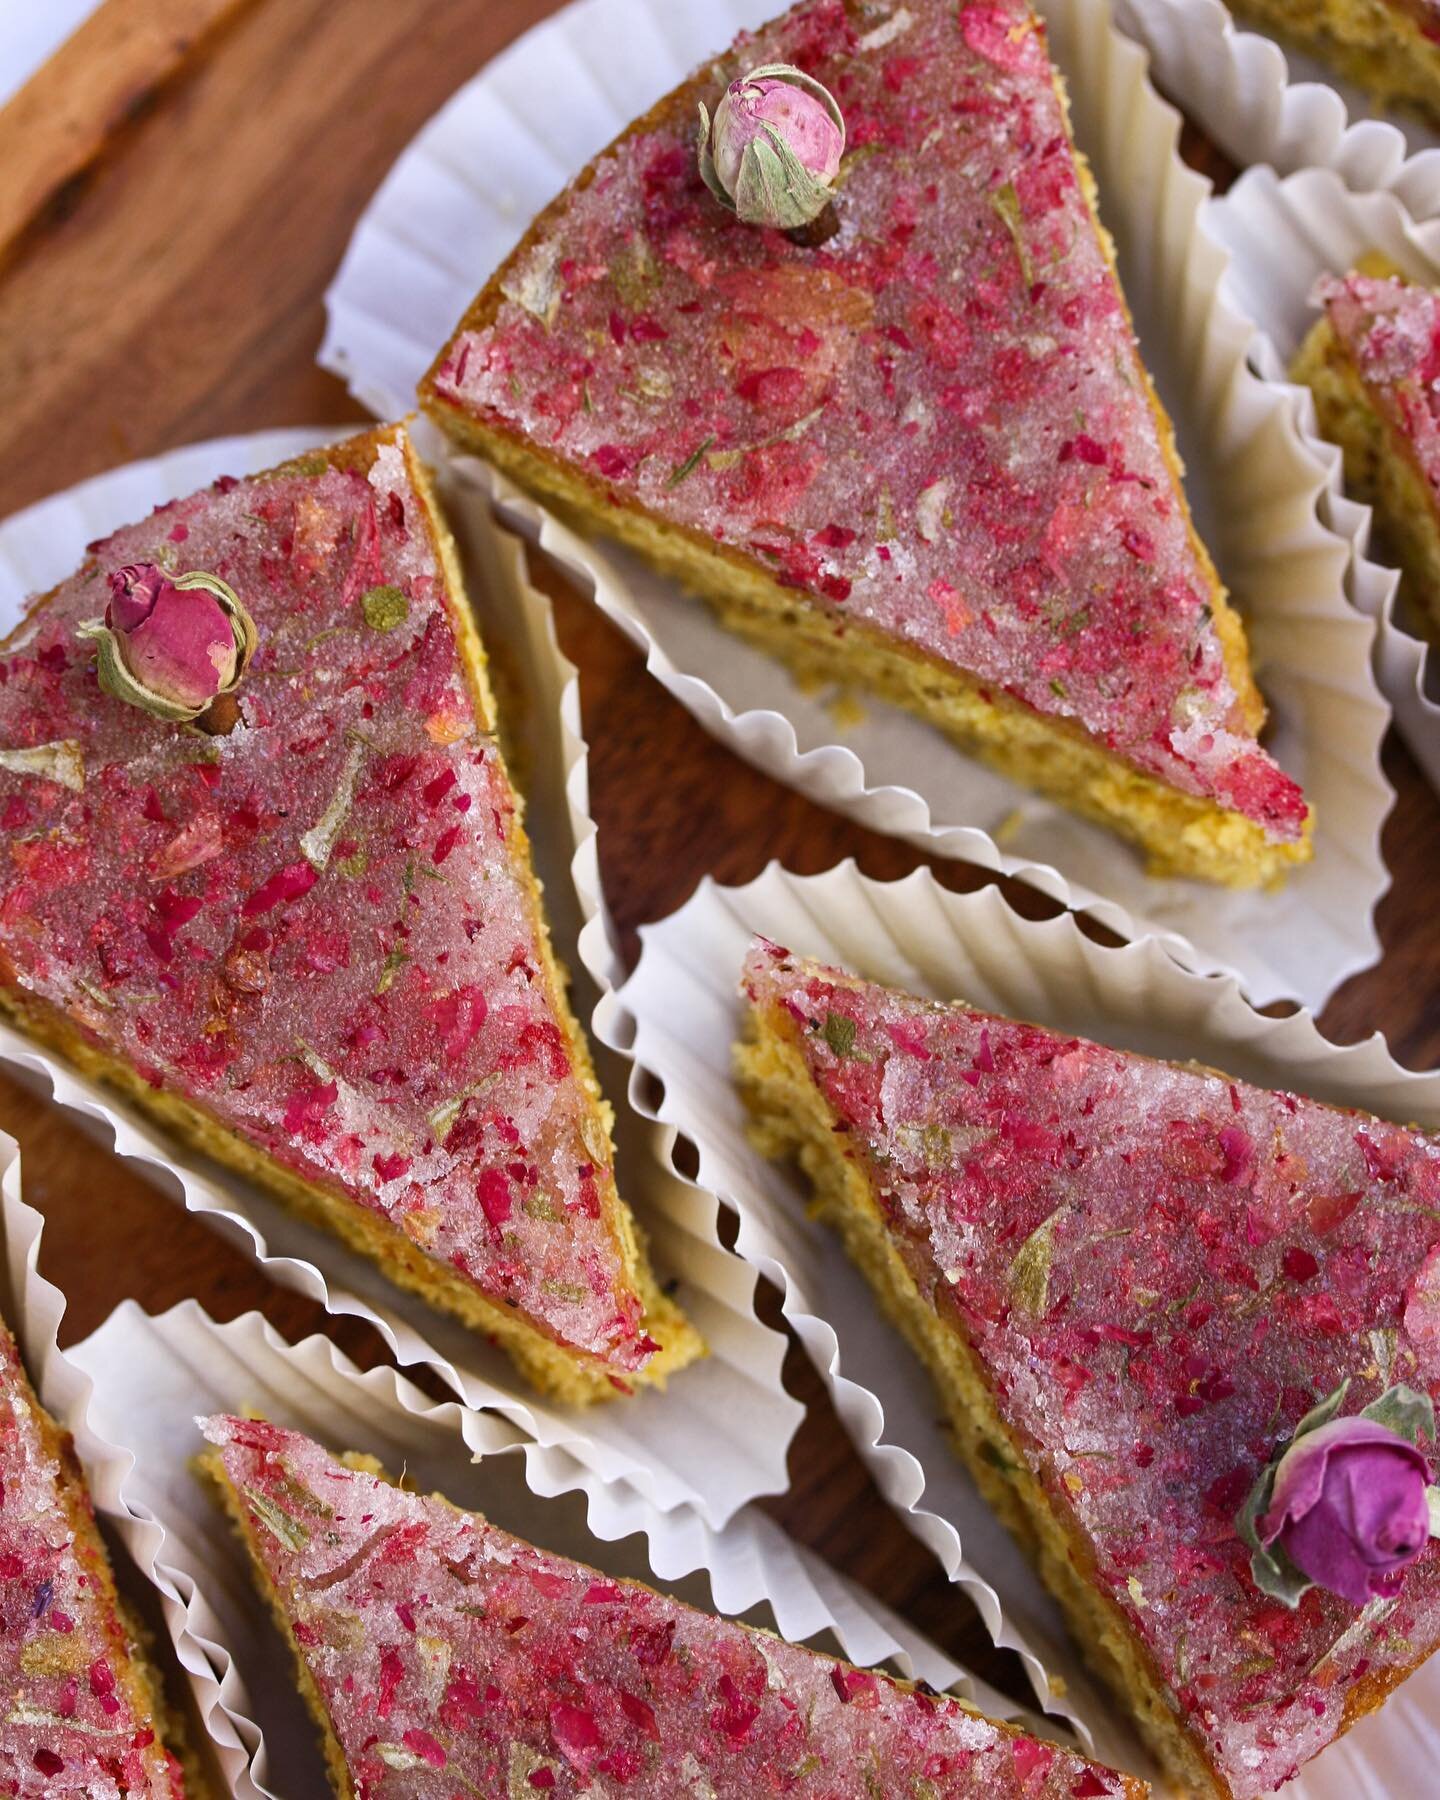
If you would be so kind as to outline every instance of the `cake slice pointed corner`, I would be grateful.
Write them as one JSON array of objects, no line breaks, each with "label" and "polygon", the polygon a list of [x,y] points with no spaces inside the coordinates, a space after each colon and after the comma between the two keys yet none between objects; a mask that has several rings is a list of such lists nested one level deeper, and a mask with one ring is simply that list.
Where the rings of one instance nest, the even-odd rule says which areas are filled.
[{"label": "cake slice pointed corner", "polygon": [[193,1800],[209,1788],[188,1754],[180,1721],[167,1706],[160,1675],[147,1658],[142,1636],[120,1597],[73,1445],[35,1396],[10,1331],[0,1322],[0,1602],[7,1627],[0,1635],[0,1677],[5,1701],[0,1730],[0,1791],[29,1800],[56,1794],[89,1796],[93,1800]]},{"label": "cake slice pointed corner", "polygon": [[405,1771],[407,1793],[433,1800],[464,1794],[568,1797],[620,1790],[641,1800],[761,1800],[761,1796],[887,1795],[899,1800],[1104,1800],[1143,1800],[1147,1785],[996,1722],[951,1697],[826,1657],[536,1547],[437,1495],[423,1496],[390,1483],[372,1458],[335,1456],[299,1432],[222,1414],[200,1423],[210,1443],[200,1462],[246,1542],[256,1579],[295,1655],[301,1688],[319,1728],[336,1794],[348,1798]]},{"label": "cake slice pointed corner", "polygon": [[1440,1552],[1431,1541],[1391,1595],[1362,1607],[1315,1586],[1293,1608],[1257,1586],[1237,1519],[1259,1476],[1313,1406],[1347,1382],[1345,1412],[1359,1411],[1397,1383],[1440,1392],[1436,1297],[1440,1290],[1440,1139],[1288,1093],[1255,1088],[1204,1068],[1160,1062],[969,1008],[919,999],[756,941],[746,962],[747,1037],[737,1049],[737,1073],[764,1152],[799,1158],[815,1200],[934,1379],[960,1453],[1061,1602],[1091,1665],[1107,1676],[1183,1792],[1251,1800],[1284,1782],[1373,1707],[1440,1644]]},{"label": "cake slice pointed corner", "polygon": [[[422,385],[422,403],[444,429],[590,529],[616,536],[708,600],[724,622],[810,677],[869,687],[919,714],[1009,775],[1125,835],[1156,869],[1242,886],[1273,883],[1310,855],[1311,813],[1301,792],[1256,740],[1265,712],[1250,672],[1243,630],[1191,521],[1170,426],[1143,364],[1041,26],[1022,0],[911,0],[891,8],[806,0],[705,67],[621,135],[540,216],[461,321]],[[696,112],[750,67],[794,63],[829,86],[846,116],[849,138],[829,237],[819,244],[741,223],[711,196],[696,169]]]},{"label": "cake slice pointed corner", "polygon": [[[616,1191],[608,1114],[548,936],[517,797],[500,751],[483,650],[428,477],[403,427],[384,427],[240,482],[228,478],[94,544],[78,574],[36,602],[0,651],[0,807],[9,853],[0,864],[0,1010],[209,1153],[254,1178],[380,1264],[390,1277],[497,1339],[540,1387],[566,1402],[596,1399],[664,1378],[702,1351],[693,1329],[655,1283],[635,1221]],[[188,597],[172,585],[199,571],[241,597],[258,644],[223,720],[169,722],[98,687],[96,640],[81,627],[105,613],[121,570],[149,571],[168,606]]]},{"label": "cake slice pointed corner", "polygon": [[1440,643],[1440,413],[1434,386],[1440,371],[1440,293],[1407,279],[1377,256],[1368,259],[1342,277],[1324,277],[1314,295],[1323,309],[1292,363],[1291,378],[1311,388],[1321,432],[1343,451],[1346,489],[1373,507],[1385,549],[1399,560],[1407,598],[1432,641]]}]

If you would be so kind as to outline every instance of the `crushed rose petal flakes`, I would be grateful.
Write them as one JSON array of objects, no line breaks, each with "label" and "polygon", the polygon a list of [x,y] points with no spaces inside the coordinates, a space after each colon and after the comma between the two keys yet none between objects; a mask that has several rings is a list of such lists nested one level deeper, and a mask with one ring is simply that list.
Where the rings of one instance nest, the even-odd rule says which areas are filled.
[{"label": "crushed rose petal flakes", "polygon": [[626,137],[550,219],[506,282],[494,323],[456,333],[433,377],[436,396],[594,475],[616,495],[730,550],[748,552],[827,611],[965,671],[1043,714],[1079,723],[1102,747],[1166,783],[1251,818],[1276,842],[1301,838],[1308,806],[1247,727],[1211,615],[1212,581],[1178,501],[1121,294],[1090,222],[1040,26],[1023,0],[908,0],[896,34],[875,45],[839,0],[809,0],[739,45],[716,69],[789,61],[822,80],[845,111],[850,148],[836,205],[839,229],[818,249],[738,222],[709,195],[696,170],[693,108]]},{"label": "crushed rose petal flakes", "polygon": [[47,1443],[37,1406],[11,1335],[0,1326],[0,1616],[5,1623],[0,1635],[0,1792],[27,1800],[184,1800],[185,1788],[179,1763],[157,1740],[146,1713],[138,1711],[133,1680],[120,1678],[129,1640],[103,1589],[90,1546],[78,1541],[66,1515],[76,1478]]},{"label": "crushed rose petal flakes", "polygon": [[[271,476],[216,485],[94,545],[87,565],[38,609],[0,654],[0,745],[76,740],[86,768],[81,792],[37,773],[0,767],[0,806],[24,820],[0,849],[0,962],[23,995],[56,1009],[92,1043],[142,1069],[296,1172],[374,1210],[491,1299],[517,1308],[545,1334],[620,1373],[637,1371],[654,1349],[600,1193],[611,1185],[607,1138],[543,979],[531,893],[506,837],[517,802],[492,738],[477,725],[444,598],[444,576],[399,444],[381,441],[368,472],[312,458]],[[102,609],[110,570],[161,555],[170,573],[205,567],[244,595],[260,644],[240,696],[242,725],[222,739],[156,721],[98,691],[92,655],[75,644],[76,624]],[[363,601],[377,584],[397,598],[377,627]],[[434,809],[464,800],[464,821],[435,828]]]},{"label": "crushed rose petal flakes", "polygon": [[905,1689],[883,1676],[855,1669],[535,1548],[476,1516],[346,1467],[305,1436],[262,1422],[218,1415],[203,1425],[249,1515],[253,1547],[294,1630],[359,1793],[401,1791],[390,1772],[403,1768],[404,1793],[416,1800],[454,1800],[458,1793],[505,1797],[545,1792],[560,1800],[613,1792],[644,1800],[755,1800],[782,1793],[804,1800],[882,1793],[912,1800],[1062,1800],[1069,1796],[1138,1796],[1141,1787],[1065,1751],[1002,1729],[948,1697]]},{"label": "crushed rose petal flakes", "polygon": [[807,1067],[869,1179],[905,1265],[943,1318],[956,1320],[984,1365],[997,1407],[1053,1505],[1090,1543],[1097,1585],[1122,1610],[1237,1800],[1270,1792],[1328,1744],[1347,1723],[1346,1702],[1366,1674],[1394,1680],[1440,1645],[1440,1552],[1432,1543],[1383,1617],[1367,1623],[1340,1597],[1313,1588],[1293,1613],[1257,1592],[1233,1518],[1262,1467],[1308,1409],[1348,1377],[1353,1411],[1399,1380],[1440,1395],[1434,1276],[1440,1261],[1440,1139],[1314,1102],[866,983],[758,940],[745,964],[744,993],[755,1006],[797,1026]]}]

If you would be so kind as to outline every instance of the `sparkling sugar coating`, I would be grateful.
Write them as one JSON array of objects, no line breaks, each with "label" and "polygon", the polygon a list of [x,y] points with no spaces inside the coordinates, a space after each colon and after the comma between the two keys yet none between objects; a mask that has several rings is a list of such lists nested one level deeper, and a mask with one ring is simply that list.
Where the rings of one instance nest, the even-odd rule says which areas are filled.
[{"label": "sparkling sugar coating", "polygon": [[88,1497],[76,1492],[76,1474],[62,1464],[45,1437],[38,1409],[11,1336],[0,1327],[0,1644],[0,1793],[10,1796],[107,1800],[144,1796],[154,1800],[183,1800],[185,1790],[179,1764],[159,1740],[150,1717],[137,1712],[130,1688],[128,1636],[110,1604],[89,1546],[78,1543],[68,1513],[76,1500],[88,1511]]},{"label": "sparkling sugar coating", "polygon": [[837,207],[839,231],[817,249],[739,223],[708,195],[695,169],[695,106],[687,98],[602,157],[590,185],[568,194],[509,273],[494,324],[456,334],[434,379],[437,395],[580,466],[617,497],[765,563],[776,578],[827,610],[972,674],[1043,714],[1072,722],[1147,774],[1258,821],[1273,839],[1297,840],[1308,812],[1300,790],[1253,741],[1211,621],[1212,580],[1196,551],[1162,447],[1136,345],[1081,188],[1041,28],[1023,4],[912,0],[862,32],[836,0],[810,0],[714,64],[713,94],[738,70],[770,61],[793,62],[828,85],[845,112],[849,147]]},{"label": "sparkling sugar coating", "polygon": [[[544,1332],[622,1372],[640,1367],[653,1350],[603,1202],[614,1191],[606,1129],[572,1064],[570,1045],[542,976],[529,874],[513,855],[516,799],[490,733],[478,727],[446,605],[435,543],[398,443],[383,443],[367,471],[330,467],[320,454],[273,477],[224,481],[94,545],[87,561],[0,653],[0,978],[65,1012],[94,1043],[134,1064],[156,1087],[176,1090],[293,1170],[373,1210],[493,1299],[515,1305]],[[241,596],[259,628],[259,649],[238,695],[244,723],[226,737],[166,724],[99,692],[93,647],[75,637],[77,624],[104,611],[108,571],[139,560],[220,574]]]},{"label": "sparkling sugar coating", "polygon": [[1239,1797],[1269,1792],[1337,1735],[1356,1685],[1403,1674],[1440,1642],[1440,1554],[1432,1543],[1394,1600],[1357,1609],[1317,1587],[1292,1612],[1256,1591],[1233,1520],[1263,1464],[1313,1403],[1351,1376],[1347,1412],[1364,1407],[1394,1380],[1440,1392],[1440,1141],[1374,1119],[955,1006],[937,1006],[805,961],[760,940],[746,963],[744,993],[761,1008],[778,1007],[800,1027],[807,1066],[863,1165],[920,1292],[960,1325],[984,1365],[998,1408],[1054,1506],[1090,1543],[1096,1580],[1142,1638],[1187,1723]]},{"label": "sparkling sugar coating", "polygon": [[435,1497],[420,1497],[346,1467],[305,1436],[261,1422],[217,1415],[203,1425],[248,1513],[252,1535],[317,1686],[361,1799],[453,1800],[462,1793],[517,1800],[624,1794],[642,1800],[755,1800],[772,1793],[827,1800],[883,1794],[896,1800],[1096,1797],[1127,1792],[1122,1779],[1069,1753],[1004,1730],[948,1698],[921,1694],[542,1551]]},{"label": "sparkling sugar coating", "polygon": [[1353,272],[1343,277],[1323,277],[1316,285],[1315,298],[1324,305],[1329,322],[1371,396],[1393,428],[1409,443],[1419,470],[1440,504],[1440,296],[1428,288],[1393,278],[1376,278]]}]

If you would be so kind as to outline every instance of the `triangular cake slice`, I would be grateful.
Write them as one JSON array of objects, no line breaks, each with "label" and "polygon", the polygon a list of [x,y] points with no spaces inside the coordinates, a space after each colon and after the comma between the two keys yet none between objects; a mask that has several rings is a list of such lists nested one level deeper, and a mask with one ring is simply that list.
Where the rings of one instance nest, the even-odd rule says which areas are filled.
[{"label": "triangular cake slice", "polygon": [[[476,301],[426,377],[421,400],[445,429],[591,528],[617,536],[708,599],[727,623],[812,677],[868,685],[933,722],[1006,772],[1129,836],[1159,869],[1241,885],[1270,882],[1310,852],[1305,799],[1255,740],[1265,710],[1250,675],[1242,630],[1190,521],[1169,426],[1145,372],[1039,25],[1022,0],[910,0],[894,7],[808,0],[700,71],[612,144],[540,217]],[[839,229],[819,245],[741,223],[709,194],[696,169],[696,118],[740,72],[768,63],[794,63],[829,86],[846,116],[849,146],[834,207]]]},{"label": "triangular cake slice", "polygon": [[406,1771],[405,1793],[420,1797],[632,1794],[638,1800],[759,1800],[764,1796],[882,1795],[897,1800],[1052,1800],[1144,1795],[1146,1786],[989,1720],[956,1700],[810,1652],[535,1547],[437,1496],[423,1497],[389,1483],[369,1459],[337,1459],[311,1439],[262,1421],[217,1415],[202,1427],[214,1447],[203,1458],[247,1544],[258,1581],[296,1655],[301,1688],[321,1730],[335,1792],[343,1796],[387,1790],[391,1771]]},{"label": "triangular cake slice", "polygon": [[1357,1411],[1394,1383],[1440,1390],[1440,1140],[1298,1096],[1254,1088],[1203,1068],[1163,1063],[960,1006],[927,1002],[803,959],[758,939],[744,968],[750,1035],[737,1054],[741,1085],[768,1153],[796,1153],[814,1184],[816,1202],[934,1377],[958,1443],[981,1488],[1037,1560],[1094,1665],[1111,1679],[1184,1792],[1248,1800],[1279,1785],[1366,1712],[1440,1644],[1440,1551],[1429,1544],[1395,1596],[1362,1609],[1316,1586],[1292,1609],[1256,1588],[1236,1519],[1263,1467],[1312,1406],[1349,1379],[1346,1411]]},{"label": "triangular cake slice", "polygon": [[[79,573],[37,603],[0,654],[0,812],[8,853],[0,864],[0,1005],[24,1027],[375,1258],[392,1277],[498,1339],[534,1380],[564,1400],[585,1401],[663,1377],[699,1352],[694,1332],[656,1287],[630,1214],[616,1194],[606,1111],[548,939],[517,800],[498,747],[483,655],[445,528],[405,432],[389,427],[244,481],[225,480],[95,544]],[[258,649],[236,695],[240,721],[224,736],[162,720],[99,689],[95,647],[77,628],[106,611],[110,576],[131,565],[219,576],[241,598],[258,631]]]},{"label": "triangular cake slice", "polygon": [[737,1053],[743,1090],[771,1154],[796,1153],[815,1185],[815,1200],[935,1378],[960,1448],[986,1495],[1035,1556],[1097,1668],[1107,1672],[1184,1792],[1246,1798],[1271,1791],[1365,1714],[1440,1644],[1440,1553],[1429,1543],[1396,1596],[1359,1609],[1326,1589],[1309,1588],[1294,1611],[1256,1587],[1236,1519],[1262,1469],[1310,1409],[1348,1379],[1347,1414],[1399,1383],[1440,1391],[1440,1140],[1356,1113],[959,1007],[928,1003],[800,958],[760,939],[744,965],[751,1035]]},{"label": "triangular cake slice", "polygon": [[72,1441],[38,1404],[9,1331],[0,1323],[0,1619],[0,1792],[33,1800],[63,1796],[101,1800],[181,1800],[204,1791],[197,1776],[187,1781],[180,1761],[164,1741],[166,1732],[180,1744],[178,1725],[167,1713],[158,1673],[151,1667],[123,1610]]},{"label": "triangular cake slice", "polygon": [[1296,356],[1291,375],[1313,391],[1321,432],[1343,450],[1346,489],[1374,507],[1387,551],[1399,558],[1409,598],[1431,637],[1440,643],[1440,405],[1435,388],[1440,376],[1440,293],[1399,278],[1356,270],[1341,278],[1325,277],[1315,293],[1324,310]]}]

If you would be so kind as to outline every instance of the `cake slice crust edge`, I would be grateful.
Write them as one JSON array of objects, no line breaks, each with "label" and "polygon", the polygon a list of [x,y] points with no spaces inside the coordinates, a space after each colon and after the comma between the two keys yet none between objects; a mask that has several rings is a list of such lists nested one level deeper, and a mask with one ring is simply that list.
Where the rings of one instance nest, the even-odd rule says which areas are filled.
[{"label": "cake slice crust edge", "polygon": [[1440,49],[1404,7],[1379,0],[1277,0],[1241,0],[1234,9],[1241,19],[1324,61],[1368,93],[1379,105],[1400,104],[1440,120]]},{"label": "cake slice crust edge", "polygon": [[903,651],[861,622],[838,633],[832,620],[797,591],[774,582],[759,566],[657,520],[642,507],[615,506],[585,474],[550,460],[504,429],[484,425],[444,400],[425,400],[426,408],[462,447],[484,457],[553,504],[562,517],[583,531],[599,530],[637,551],[706,602],[725,626],[781,660],[799,680],[862,686],[913,712],[998,772],[1130,840],[1144,852],[1151,875],[1194,877],[1236,888],[1274,887],[1313,854],[1310,825],[1298,843],[1273,842],[1256,822],[1159,782],[1063,722],[1050,719],[920,652]]},{"label": "cake slice crust edge", "polygon": [[205,1775],[184,1717],[172,1702],[162,1673],[151,1654],[148,1631],[117,1587],[111,1557],[100,1532],[85,1476],[71,1436],[50,1414],[34,1391],[8,1326],[0,1320],[0,1333],[19,1373],[22,1396],[36,1423],[41,1443],[60,1468],[57,1497],[65,1522],[72,1533],[76,1555],[98,1587],[103,1608],[115,1619],[126,1644],[120,1675],[138,1717],[149,1717],[159,1741],[180,1766],[186,1800],[208,1800],[214,1791]]},{"label": "cake slice crust edge", "polygon": [[[0,945],[0,1012],[28,1036],[56,1051],[84,1074],[119,1092],[195,1149],[256,1182],[298,1216],[327,1231],[380,1267],[390,1280],[498,1342],[537,1388],[563,1404],[584,1405],[623,1393],[609,1370],[556,1341],[423,1250],[388,1219],[328,1183],[298,1175],[175,1088],[156,1089],[128,1062],[99,1045],[57,1009],[31,996],[15,980]],[[381,446],[398,440],[445,578],[444,605],[476,716],[487,727],[498,726],[485,652],[466,594],[457,548],[441,513],[427,472],[403,426],[382,425],[318,451],[332,467],[365,470]],[[670,1375],[706,1353],[703,1342],[673,1300],[661,1290],[646,1253],[642,1230],[614,1186],[613,1172],[603,1197],[627,1272],[645,1308],[642,1325],[662,1346],[640,1370],[624,1376],[626,1386],[664,1386]],[[524,873],[533,936],[553,1012],[563,1031],[575,1076],[597,1110],[608,1140],[612,1118],[595,1074],[588,1041],[570,1004],[566,981],[553,947],[524,828],[522,797],[514,786],[515,864]],[[50,598],[45,595],[21,623],[23,627]]]},{"label": "cake slice crust edge", "polygon": [[[775,581],[758,562],[634,500],[620,498],[586,468],[544,451],[498,416],[481,418],[443,393],[438,382],[456,339],[495,324],[511,276],[618,147],[679,117],[691,118],[713,85],[713,69],[707,64],[618,134],[540,213],[464,314],[418,387],[421,407],[458,447],[486,458],[581,531],[605,535],[629,547],[708,604],[722,624],[779,659],[799,681],[858,685],[913,712],[998,772],[1124,837],[1144,852],[1152,876],[1187,876],[1234,888],[1275,888],[1313,856],[1313,808],[1298,840],[1272,839],[1256,821],[1207,799],[1182,792],[1107,750],[1077,724],[1040,713],[948,664],[859,622],[837,621],[798,589]],[[1266,710],[1250,669],[1245,629],[1194,526],[1171,422],[1138,351],[1136,357],[1163,456],[1200,570],[1208,582],[1215,632],[1248,729],[1258,735]],[[1074,140],[1065,82],[1052,64],[1052,75],[1087,211],[1134,339],[1112,238],[1100,218],[1096,184],[1087,159]]]},{"label": "cake slice crust edge", "polygon": [[1292,361],[1289,379],[1308,388],[1314,398],[1320,432],[1343,452],[1346,487],[1375,510],[1377,523],[1401,564],[1407,596],[1430,641],[1440,645],[1440,527],[1434,497],[1417,464],[1410,445],[1385,416],[1330,321],[1323,313],[1311,328]]},{"label": "cake slice crust edge", "polygon": [[[199,1480],[223,1511],[245,1549],[255,1585],[264,1598],[294,1658],[299,1690],[315,1723],[337,1800],[359,1800],[348,1763],[321,1693],[295,1634],[282,1596],[271,1578],[250,1523],[248,1508],[230,1478],[220,1446],[212,1443],[195,1455],[192,1466]],[[375,1457],[362,1452],[345,1452],[336,1459],[346,1466],[398,1487],[412,1485],[391,1475]],[[1123,1784],[1117,1800],[1142,1800],[1151,1791],[1144,1781],[1120,1771],[1106,1770]],[[947,1696],[1007,1737],[1024,1738],[1029,1734],[1001,1720],[991,1719],[968,1702]],[[911,1694],[926,1685],[887,1673],[883,1678],[895,1690]],[[566,1558],[576,1570],[606,1583],[612,1580],[605,1572],[575,1558]],[[727,1620],[752,1637],[785,1642],[767,1629]],[[624,1577],[614,1584],[668,1598],[648,1583]],[[823,1659],[843,1671],[871,1673],[844,1658],[827,1656]],[[443,1494],[435,1493],[428,1498],[458,1513],[464,1512]]]}]

